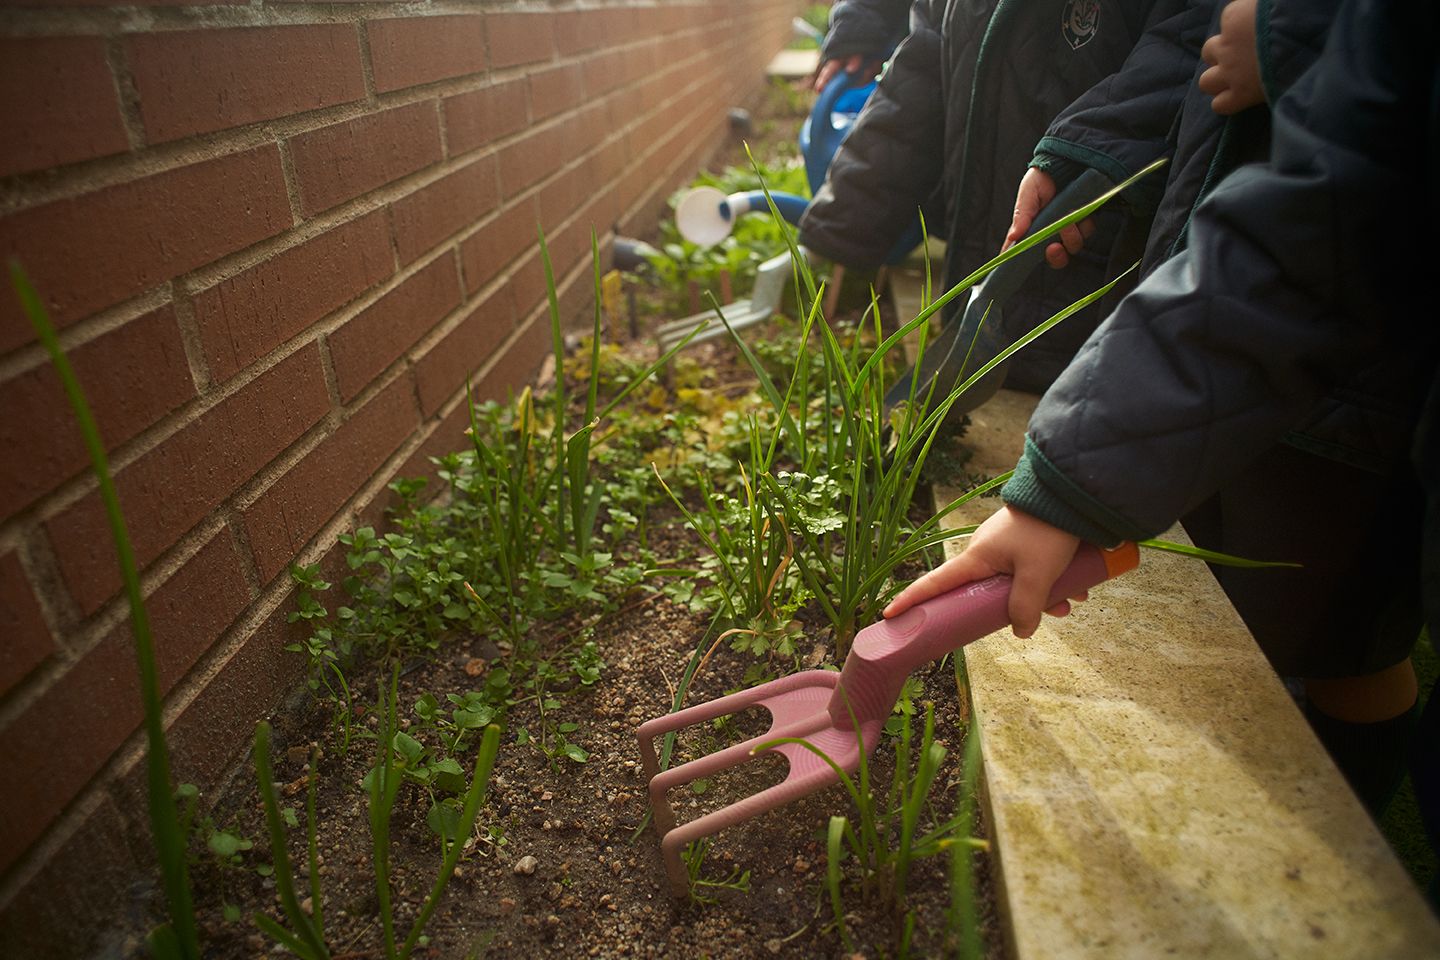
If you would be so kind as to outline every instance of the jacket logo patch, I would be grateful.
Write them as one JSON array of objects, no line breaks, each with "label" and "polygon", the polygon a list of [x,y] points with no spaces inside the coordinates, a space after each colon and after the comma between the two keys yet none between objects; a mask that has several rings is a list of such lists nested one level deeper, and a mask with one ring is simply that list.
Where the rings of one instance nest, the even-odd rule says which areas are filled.
[{"label": "jacket logo patch", "polygon": [[1098,30],[1098,22],[1100,11],[1100,0],[1068,0],[1062,12],[1062,34],[1073,50],[1077,50],[1094,38]]}]

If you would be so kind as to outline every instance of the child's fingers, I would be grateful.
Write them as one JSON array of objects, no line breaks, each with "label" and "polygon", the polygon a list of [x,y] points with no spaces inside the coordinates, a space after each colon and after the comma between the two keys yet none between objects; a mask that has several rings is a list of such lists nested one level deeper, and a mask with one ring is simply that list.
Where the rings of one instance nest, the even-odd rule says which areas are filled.
[{"label": "child's fingers", "polygon": [[1032,636],[1039,624],[1054,577],[1047,577],[1045,572],[1031,565],[1017,570],[1011,588],[1008,609],[1014,635],[1023,639]]},{"label": "child's fingers", "polygon": [[842,66],[841,62],[837,60],[828,60],[820,67],[813,85],[814,92],[822,93],[828,84],[840,70]]},{"label": "child's fingers", "polygon": [[1224,42],[1221,34],[1215,34],[1208,38],[1202,46],[1201,55],[1201,60],[1212,68],[1218,64]]},{"label": "child's fingers", "polygon": [[1063,244],[1059,243],[1051,243],[1046,246],[1045,253],[1045,258],[1048,265],[1054,269],[1061,269],[1068,265],[1069,260],[1069,256]]},{"label": "child's fingers", "polygon": [[978,556],[968,551],[930,571],[910,584],[886,606],[883,612],[883,617],[890,618],[896,616],[913,606],[940,594],[970,582],[990,576],[997,572],[993,567]]},{"label": "child's fingers", "polygon": [[1197,81],[1197,85],[1201,91],[1213,97],[1224,91],[1227,85],[1222,69],[1218,66],[1212,65],[1201,74]]}]

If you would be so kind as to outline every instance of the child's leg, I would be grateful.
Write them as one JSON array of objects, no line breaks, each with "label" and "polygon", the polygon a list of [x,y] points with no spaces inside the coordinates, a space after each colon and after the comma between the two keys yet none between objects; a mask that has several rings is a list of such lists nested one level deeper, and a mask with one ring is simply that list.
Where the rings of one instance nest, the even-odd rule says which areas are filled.
[{"label": "child's leg", "polygon": [[1248,570],[1216,567],[1215,574],[1276,670],[1284,676],[1305,677],[1310,702],[1306,717],[1368,809],[1378,815],[1403,777],[1417,688],[1407,656],[1420,629],[1418,500],[1418,489],[1408,472],[1382,477],[1284,445],[1274,448],[1249,471],[1184,521],[1196,543],[1243,557],[1297,562],[1301,568]]}]

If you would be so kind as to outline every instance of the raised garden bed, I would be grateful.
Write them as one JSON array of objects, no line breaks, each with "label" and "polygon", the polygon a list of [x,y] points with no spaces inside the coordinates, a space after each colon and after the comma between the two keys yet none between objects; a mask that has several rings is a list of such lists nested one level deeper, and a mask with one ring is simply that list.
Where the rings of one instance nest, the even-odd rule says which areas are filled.
[{"label": "raised garden bed", "polygon": [[[417,943],[416,956],[871,956],[1000,955],[983,855],[971,860],[971,820],[949,823],[944,853],[914,861],[897,902],[893,863],[865,869],[853,854],[835,862],[836,882],[827,886],[826,826],[833,815],[857,818],[847,793],[837,787],[720,836],[692,862],[695,880],[688,899],[670,896],[651,829],[634,732],[641,721],[798,668],[837,666],[855,621],[835,631],[792,554],[806,548],[801,533],[777,535],[779,514],[755,526],[751,560],[768,566],[749,611],[717,616],[732,588],[721,567],[746,557],[716,559],[682,512],[706,516],[706,490],[725,492],[731,519],[744,516],[745,486],[759,489],[745,423],[755,413],[757,437],[771,435],[754,371],[727,337],[682,354],[638,388],[585,440],[584,426],[607,401],[640,381],[656,350],[644,333],[638,340],[598,348],[575,338],[526,395],[477,413],[476,430],[503,468],[545,471],[557,385],[568,392],[565,459],[580,437],[589,472],[555,487],[596,496],[594,515],[562,506],[554,515],[575,552],[551,549],[517,581],[494,571],[518,560],[503,549],[485,502],[509,508],[517,495],[497,474],[484,480],[475,451],[441,462],[441,480],[396,485],[407,505],[392,517],[392,535],[360,530],[347,538],[345,566],[297,572],[316,695],[276,723],[273,776],[301,910],[313,918],[316,905],[306,864],[307,803],[313,803],[323,939],[331,956],[386,956],[366,786],[388,721],[381,705],[392,666],[397,670],[391,761],[403,778],[389,822],[390,916],[401,943],[431,890],[442,856],[441,831],[459,832],[466,850]],[[263,913],[291,934],[252,770],[245,770],[222,798],[197,797],[189,839],[206,957],[250,957],[285,949],[252,921]],[[912,724],[918,753],[927,702],[934,705],[935,740],[947,748],[920,818],[922,832],[943,825],[970,802],[961,767],[967,719],[953,661],[918,674],[890,724]],[[764,164],[783,164],[804,99],[778,88],[757,115],[751,147]],[[779,765],[757,763],[673,797],[685,819],[771,783]],[[473,830],[453,827],[483,726],[501,729],[499,754]],[[777,384],[792,379],[801,326],[793,318],[746,338]],[[641,330],[684,309],[689,276],[667,291],[640,288]],[[681,738],[676,762],[754,732],[739,718]],[[863,301],[831,321],[838,336],[875,344]],[[822,495],[809,491],[818,531],[843,528],[834,491]],[[893,780],[894,736],[882,743],[869,770],[880,797]],[[807,348],[819,369],[825,351],[816,326]],[[917,554],[893,574],[902,580],[920,570]],[[700,520],[709,537],[723,541],[723,522]],[[520,433],[534,434],[531,455],[515,453]],[[908,521],[919,526],[928,516],[919,497]],[[651,470],[652,461],[680,501],[677,506]],[[710,282],[721,274],[714,261],[697,270]],[[549,542],[554,529],[534,527],[530,539]]]}]

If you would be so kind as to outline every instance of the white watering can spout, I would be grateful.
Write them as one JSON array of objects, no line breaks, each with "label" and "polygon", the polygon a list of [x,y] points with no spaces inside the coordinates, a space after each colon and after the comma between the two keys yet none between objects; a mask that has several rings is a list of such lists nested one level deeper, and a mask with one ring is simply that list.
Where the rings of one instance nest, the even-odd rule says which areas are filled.
[{"label": "white watering can spout", "polygon": [[[737,218],[751,211],[768,212],[769,206],[764,191],[739,192],[727,195],[713,186],[700,186],[685,193],[676,205],[675,223],[682,237],[698,246],[707,247],[718,243],[730,234]],[[772,192],[770,196],[783,218],[791,224],[797,224],[809,202],[803,197],[792,194]]]}]

